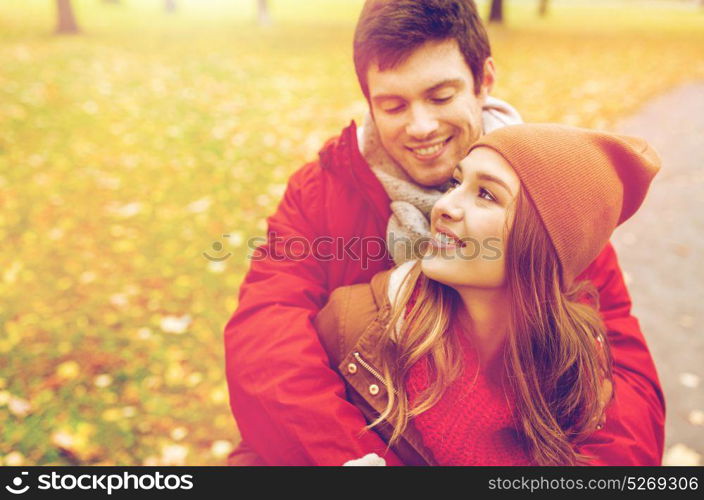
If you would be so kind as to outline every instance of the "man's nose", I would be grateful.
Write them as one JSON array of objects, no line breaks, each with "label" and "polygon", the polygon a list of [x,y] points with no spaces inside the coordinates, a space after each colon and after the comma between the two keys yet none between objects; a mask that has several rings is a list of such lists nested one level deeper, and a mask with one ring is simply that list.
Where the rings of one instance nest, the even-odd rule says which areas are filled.
[{"label": "man's nose", "polygon": [[418,140],[423,140],[428,138],[438,129],[438,122],[431,111],[425,105],[419,104],[411,107],[410,119],[407,125],[406,130],[407,134],[411,137]]}]

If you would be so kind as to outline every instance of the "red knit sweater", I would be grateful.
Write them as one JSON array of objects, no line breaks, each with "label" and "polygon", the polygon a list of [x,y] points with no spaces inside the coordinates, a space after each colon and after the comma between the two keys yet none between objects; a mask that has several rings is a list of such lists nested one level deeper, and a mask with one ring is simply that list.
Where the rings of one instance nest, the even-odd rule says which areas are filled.
[{"label": "red knit sweater", "polygon": [[[421,435],[425,446],[430,449],[439,465],[531,465],[520,441],[513,418],[514,408],[501,387],[490,380],[480,369],[476,352],[464,334],[459,329],[454,332],[459,335],[463,347],[464,365],[461,376],[454,381],[435,405],[414,419],[414,423]],[[423,358],[412,367],[405,382],[410,404],[414,405],[422,391],[428,387],[430,379],[428,358]],[[405,313],[409,313],[418,291],[417,286]]]}]

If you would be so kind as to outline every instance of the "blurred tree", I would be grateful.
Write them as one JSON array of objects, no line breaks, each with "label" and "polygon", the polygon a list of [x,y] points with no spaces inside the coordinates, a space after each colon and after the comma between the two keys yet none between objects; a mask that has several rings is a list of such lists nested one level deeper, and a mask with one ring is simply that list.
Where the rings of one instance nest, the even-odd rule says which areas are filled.
[{"label": "blurred tree", "polygon": [[121,2],[120,0],[103,0],[103,3],[118,4],[122,3]]},{"label": "blurred tree", "polygon": [[271,18],[269,14],[268,4],[268,0],[257,0],[258,24],[262,26],[267,26],[271,24]]},{"label": "blurred tree", "polygon": [[176,1],[174,0],[165,0],[165,11],[171,13],[176,11]]},{"label": "blurred tree", "polygon": [[539,4],[538,13],[540,17],[544,17],[547,13],[548,7],[548,0],[539,0]]},{"label": "blurred tree", "polygon": [[57,34],[72,34],[79,33],[79,30],[72,7],[71,0],[56,0],[57,10],[57,17],[58,15],[56,31]]},{"label": "blurred tree", "polygon": [[490,5],[489,22],[492,23],[497,23],[501,24],[503,21],[503,0],[492,0]]}]

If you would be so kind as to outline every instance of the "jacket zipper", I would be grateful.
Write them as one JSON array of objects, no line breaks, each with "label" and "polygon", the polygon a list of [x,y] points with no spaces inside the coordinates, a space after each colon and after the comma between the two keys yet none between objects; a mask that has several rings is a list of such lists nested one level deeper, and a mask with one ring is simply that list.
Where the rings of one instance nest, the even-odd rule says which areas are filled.
[{"label": "jacket zipper", "polygon": [[[354,352],[353,355],[357,361],[375,377],[379,381],[386,387],[386,384],[382,376],[378,372],[378,371],[366,362],[361,356],[358,352]],[[391,388],[394,394],[398,394],[395,388]]]},{"label": "jacket zipper", "polygon": [[[386,386],[383,379],[377,370],[365,361],[358,352],[353,352],[354,358],[379,381]],[[428,459],[422,450],[422,447],[420,448],[405,436],[404,438],[411,448],[413,448],[421,459],[425,461],[429,465],[433,464],[432,460]],[[391,389],[394,394],[398,394],[397,393],[396,389],[392,387]]]}]

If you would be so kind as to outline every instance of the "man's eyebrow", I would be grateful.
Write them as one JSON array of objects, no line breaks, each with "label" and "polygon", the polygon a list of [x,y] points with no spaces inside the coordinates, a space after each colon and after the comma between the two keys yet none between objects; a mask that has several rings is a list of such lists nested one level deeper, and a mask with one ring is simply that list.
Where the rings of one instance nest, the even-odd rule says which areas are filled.
[{"label": "man's eyebrow", "polygon": [[401,99],[401,97],[397,95],[393,94],[377,94],[379,95],[374,95],[370,98],[374,101],[380,101],[392,99]]},{"label": "man's eyebrow", "polygon": [[447,79],[440,82],[425,90],[424,93],[427,94],[433,93],[439,89],[447,86],[460,87],[464,84],[463,80],[458,78],[454,79]]},{"label": "man's eyebrow", "polygon": [[[439,89],[447,86],[460,87],[464,84],[462,79],[456,78],[458,79],[447,79],[440,82],[424,90],[422,94],[431,94]],[[402,97],[398,95],[394,94],[378,94],[371,97],[373,101],[381,101],[389,99],[402,99]]]}]

